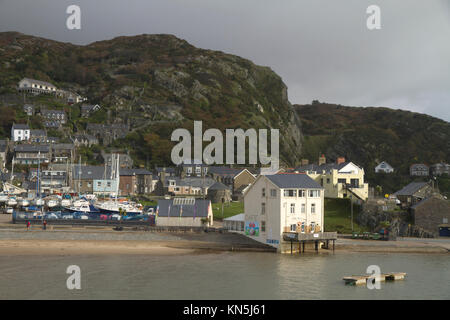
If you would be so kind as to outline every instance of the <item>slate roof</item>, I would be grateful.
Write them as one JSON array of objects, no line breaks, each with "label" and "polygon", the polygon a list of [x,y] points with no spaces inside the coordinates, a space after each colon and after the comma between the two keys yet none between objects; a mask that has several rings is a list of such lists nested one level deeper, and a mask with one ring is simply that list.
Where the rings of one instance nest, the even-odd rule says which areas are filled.
[{"label": "slate roof", "polygon": [[323,189],[323,187],[307,175],[299,173],[289,173],[285,174],[266,175],[267,178],[280,188],[284,189],[287,188],[296,188],[319,189]]},{"label": "slate roof", "polygon": [[220,182],[215,182],[213,185],[208,188],[208,190],[229,190],[231,189],[222,183]]},{"label": "slate roof", "polygon": [[72,171],[73,179],[77,180],[81,179],[82,180],[110,180],[111,176],[111,167],[107,166],[106,169],[106,175],[105,172],[105,167],[103,166],[94,166],[74,165],[72,169]]},{"label": "slate roof", "polygon": [[325,171],[326,172],[330,172],[334,169],[339,170],[341,169],[350,163],[351,162],[344,162],[339,164],[335,163],[328,163],[320,165],[316,164],[310,164],[302,166],[295,168],[295,171],[302,172],[310,171],[321,172]]},{"label": "slate roof", "polygon": [[30,130],[30,136],[46,136],[46,134],[45,130],[37,129],[32,129],[34,130]]},{"label": "slate roof", "polygon": [[14,150],[16,152],[36,152],[48,153],[49,151],[49,146],[47,145],[33,145],[25,144],[15,145]]},{"label": "slate roof", "polygon": [[245,169],[243,168],[232,168],[221,166],[211,166],[209,169],[209,173],[214,174],[221,176],[226,176],[233,177],[237,175],[239,173]]},{"label": "slate roof", "polygon": [[405,187],[398,191],[394,193],[394,195],[409,196],[414,194],[429,183],[425,182],[411,182],[411,183],[405,186]]},{"label": "slate roof", "polygon": [[26,124],[13,124],[13,125],[12,129],[27,130],[29,129],[29,126]]},{"label": "slate roof", "polygon": [[20,81],[27,80],[33,83],[46,86],[55,87],[56,89],[56,86],[48,82],[43,81],[29,78],[24,78]]},{"label": "slate roof", "polygon": [[[211,204],[210,200],[196,199],[193,205],[185,205],[187,204],[179,205],[173,205],[174,199],[164,199],[162,200],[158,200],[158,217],[181,217],[197,217],[202,218],[208,216],[208,208]],[[170,206],[170,213],[169,210],[169,204]],[[182,207],[182,211],[180,215],[180,213]]]},{"label": "slate roof", "polygon": [[182,179],[177,177],[175,178],[167,178],[165,182],[166,187],[167,186],[169,182],[169,180],[175,180],[176,182],[176,186],[187,187],[185,186],[200,188],[208,188],[212,186],[216,181],[211,178],[191,177],[187,177]]},{"label": "slate roof", "polygon": [[151,175],[153,174],[149,171],[145,169],[137,168],[130,169],[124,168],[122,169],[121,167],[120,171],[120,175],[123,176],[140,175]]}]

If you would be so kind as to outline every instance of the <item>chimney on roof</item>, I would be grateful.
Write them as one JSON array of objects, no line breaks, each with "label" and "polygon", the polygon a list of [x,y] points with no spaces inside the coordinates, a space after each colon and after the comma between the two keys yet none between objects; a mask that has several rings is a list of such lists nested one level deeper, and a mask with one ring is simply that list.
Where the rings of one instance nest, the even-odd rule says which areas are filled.
[{"label": "chimney on roof", "polygon": [[326,158],[323,153],[319,158],[318,163],[318,165],[326,164]]},{"label": "chimney on roof", "polygon": [[336,163],[338,164],[345,163],[346,160],[345,157],[341,157],[343,156],[339,157],[336,159]]}]

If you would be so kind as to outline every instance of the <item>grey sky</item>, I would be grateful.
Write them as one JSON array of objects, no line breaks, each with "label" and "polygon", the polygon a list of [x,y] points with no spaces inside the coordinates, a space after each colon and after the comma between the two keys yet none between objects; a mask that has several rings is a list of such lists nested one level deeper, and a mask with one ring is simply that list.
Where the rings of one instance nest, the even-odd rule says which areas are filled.
[{"label": "grey sky", "polygon": [[[322,101],[355,106],[383,106],[422,112],[450,121],[450,0],[285,0],[80,0],[0,0],[0,31],[17,31],[66,42],[85,44],[122,35],[132,35],[146,33],[169,33],[185,39],[195,46],[232,53],[252,60],[257,64],[269,66],[282,77],[289,89],[289,98],[292,103],[308,103],[315,99]],[[82,12],[82,30],[66,30],[66,7],[71,4],[80,5]],[[366,7],[374,3],[381,7],[382,30],[369,31],[366,27]]]}]

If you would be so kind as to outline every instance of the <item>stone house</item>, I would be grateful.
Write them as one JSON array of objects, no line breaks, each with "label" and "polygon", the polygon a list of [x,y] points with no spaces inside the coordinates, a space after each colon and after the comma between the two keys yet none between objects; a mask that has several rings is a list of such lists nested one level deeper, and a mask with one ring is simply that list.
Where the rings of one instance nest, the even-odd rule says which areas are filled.
[{"label": "stone house", "polygon": [[37,130],[30,130],[30,141],[34,143],[46,143],[47,141],[47,134],[45,130],[35,129]]},{"label": "stone house", "polygon": [[153,190],[153,182],[152,184],[153,177],[151,172],[145,169],[120,169],[119,172],[120,176],[120,180],[119,187],[120,195],[128,195],[126,196],[141,194],[150,194]]},{"label": "stone house", "polygon": [[112,125],[93,123],[88,123],[86,129],[87,133],[94,135],[98,139],[101,144],[107,145],[111,143],[115,140],[120,138],[124,138],[127,134],[129,130],[128,129],[128,125],[124,124],[110,124]]},{"label": "stone house", "polygon": [[47,127],[59,127],[67,122],[67,117],[65,111],[61,110],[53,110],[43,109],[45,110],[41,110],[41,114],[44,119],[45,119],[44,124]]},{"label": "stone house", "polygon": [[208,188],[208,194],[207,198],[211,200],[212,203],[215,203],[230,202],[232,199],[231,189],[227,186],[222,183],[217,181],[213,185]]},{"label": "stone house", "polygon": [[413,215],[415,225],[420,227],[429,232],[433,233],[434,235],[438,235],[439,229],[439,225],[448,224],[450,219],[450,201],[436,196],[431,196],[417,203],[411,207],[411,211]]},{"label": "stone house", "polygon": [[429,183],[425,182],[413,182],[393,194],[401,203],[402,207],[410,207],[430,196],[435,192],[432,187]]}]

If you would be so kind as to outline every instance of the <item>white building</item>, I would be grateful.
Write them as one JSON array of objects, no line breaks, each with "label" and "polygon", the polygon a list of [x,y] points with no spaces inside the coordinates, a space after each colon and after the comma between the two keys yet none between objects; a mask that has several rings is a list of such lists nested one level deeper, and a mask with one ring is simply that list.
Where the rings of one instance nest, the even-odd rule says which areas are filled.
[{"label": "white building", "polygon": [[391,173],[395,170],[394,169],[390,164],[385,161],[380,162],[375,168],[375,172],[378,173],[380,172]]},{"label": "white building", "polygon": [[278,251],[281,251],[281,244],[284,232],[313,233],[318,233],[323,232],[324,227],[324,188],[306,174],[296,173],[286,173],[288,174],[260,175],[247,191],[244,196],[245,222],[245,227],[244,234],[260,242],[276,247]]},{"label": "white building", "polygon": [[20,91],[37,94],[44,93],[51,93],[55,94],[57,90],[56,86],[48,82],[33,79],[25,78],[18,83],[18,90]]},{"label": "white building", "polygon": [[19,141],[25,141],[30,139],[30,129],[28,125],[24,124],[13,124],[13,125],[11,129],[11,140],[16,142]]}]

